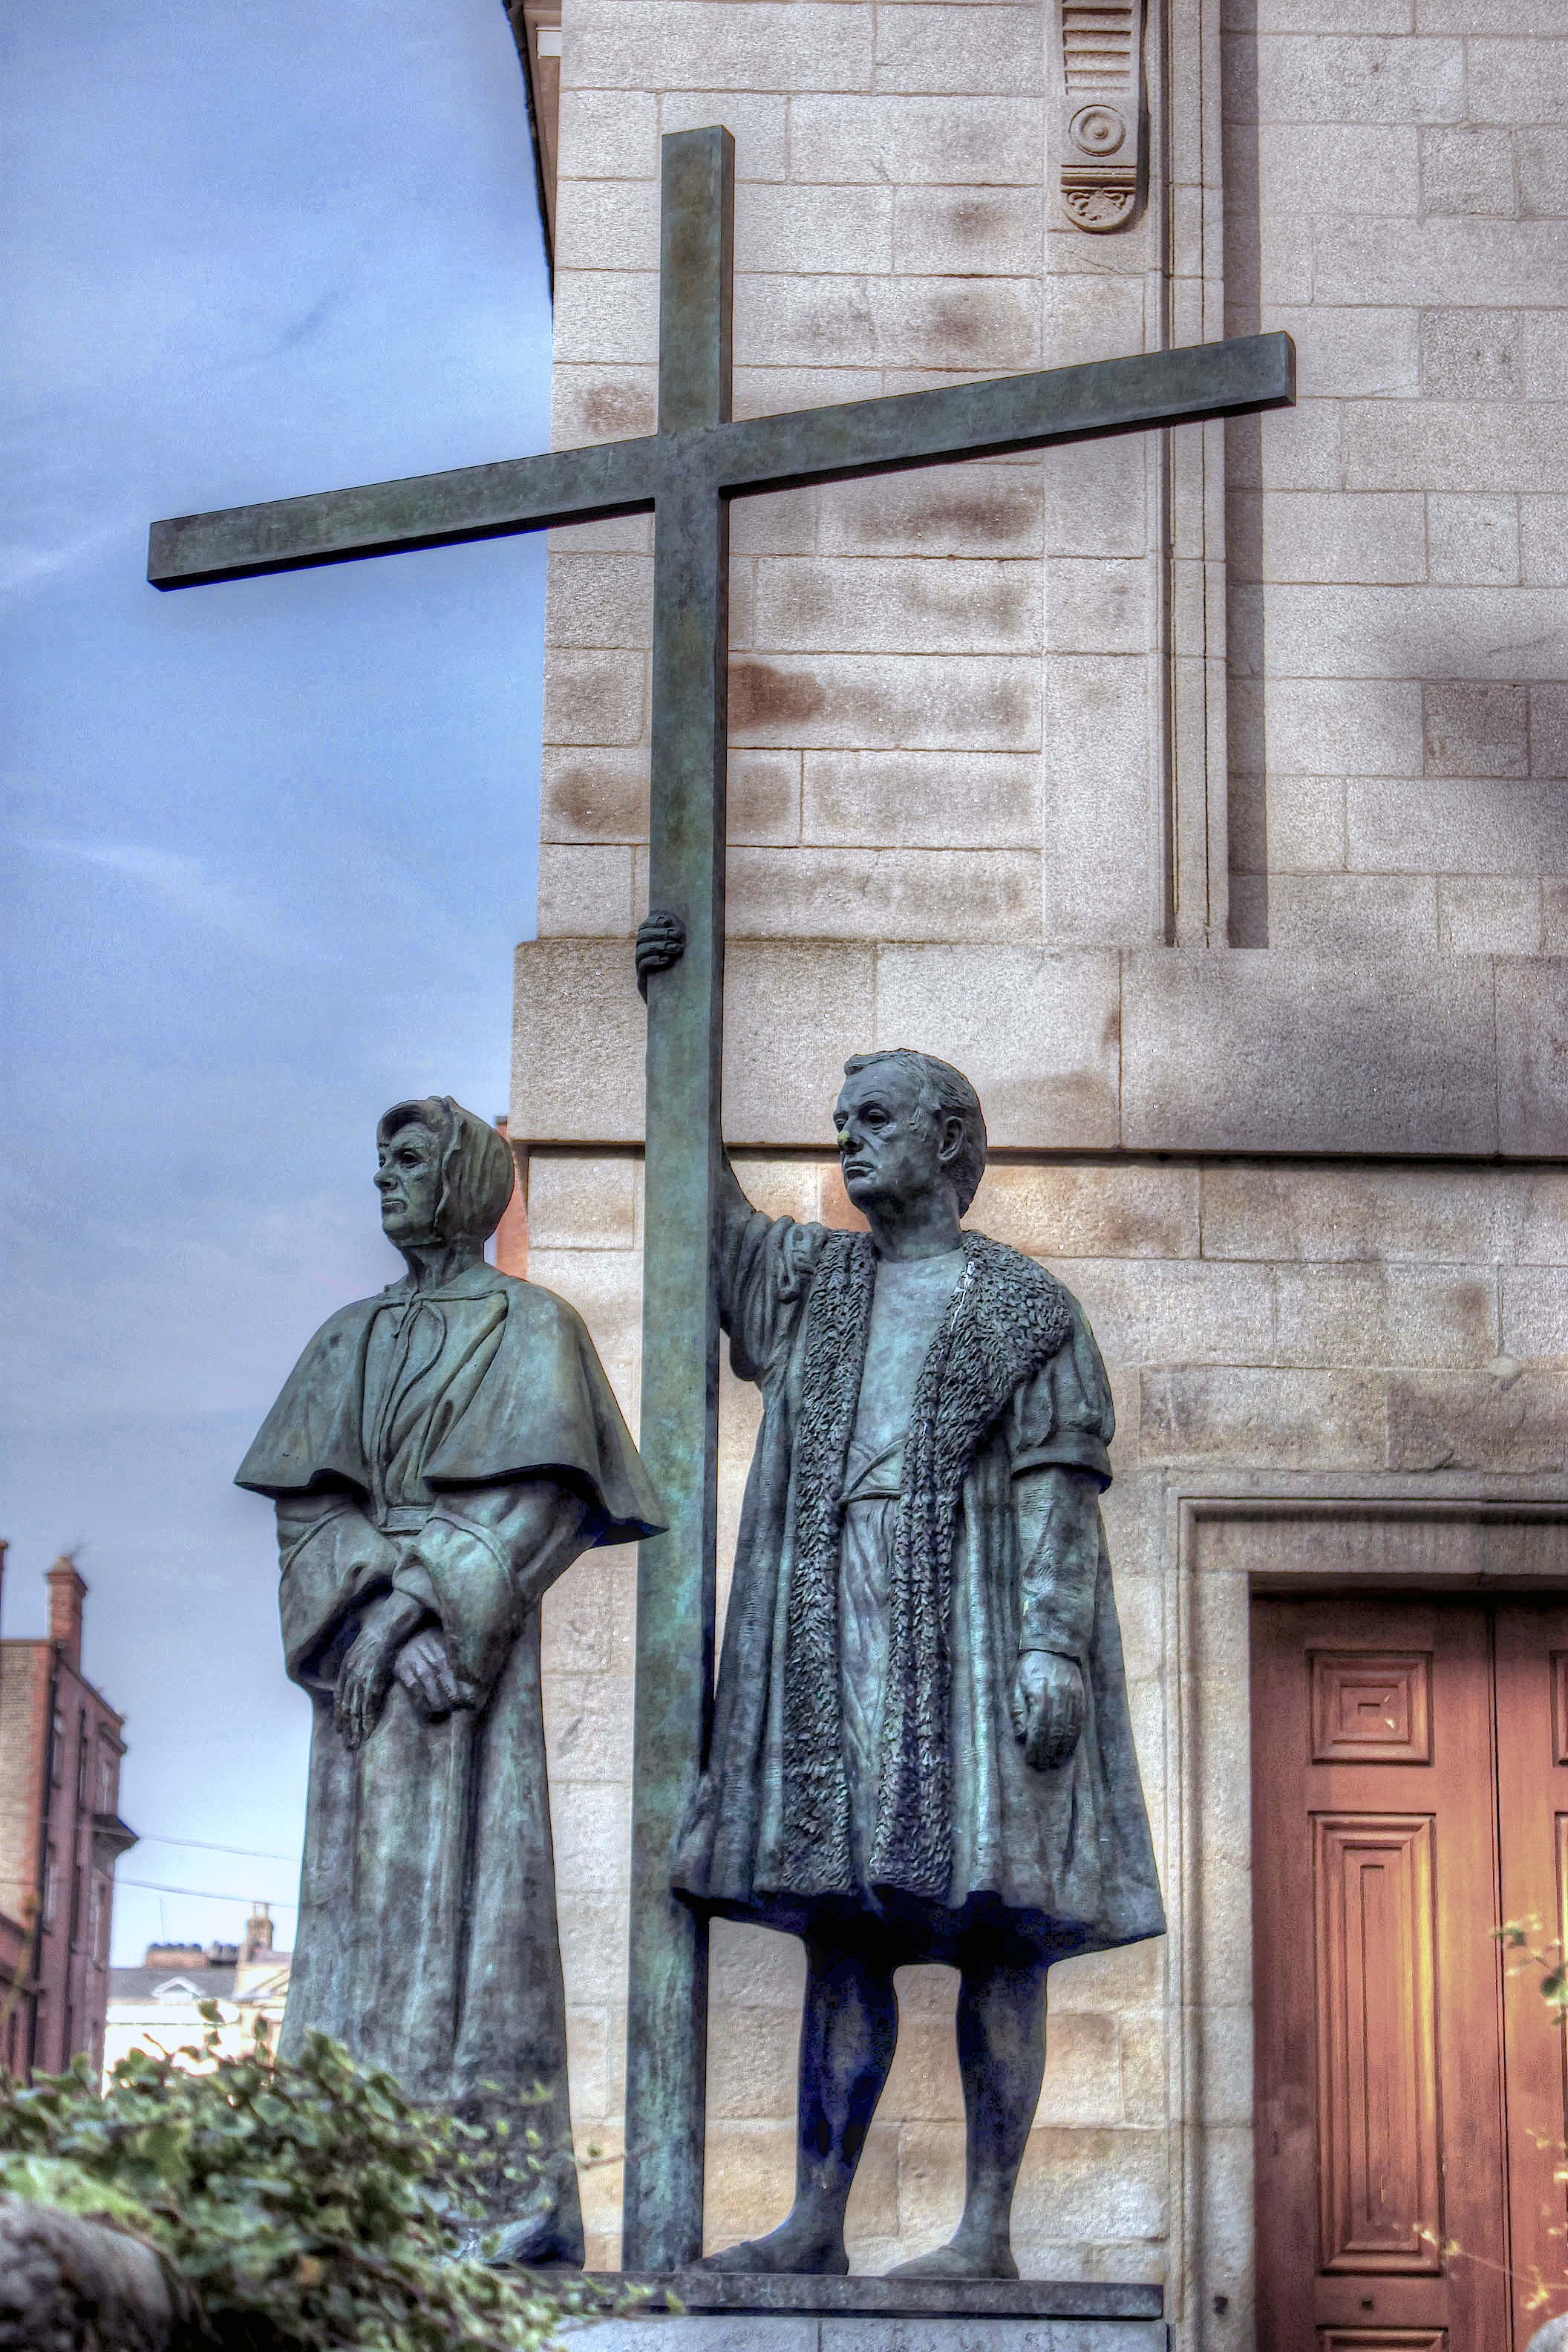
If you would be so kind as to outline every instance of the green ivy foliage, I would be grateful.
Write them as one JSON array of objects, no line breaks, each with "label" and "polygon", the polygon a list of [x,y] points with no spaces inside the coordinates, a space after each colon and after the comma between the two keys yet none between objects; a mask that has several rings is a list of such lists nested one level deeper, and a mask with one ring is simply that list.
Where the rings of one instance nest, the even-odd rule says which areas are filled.
[{"label": "green ivy foliage", "polygon": [[279,2060],[260,2029],[252,2050],[238,2057],[220,2053],[210,2003],[205,2045],[160,2056],[132,2051],[100,2090],[87,2058],[30,2087],[0,2081],[0,2189],[119,2227],[151,2245],[195,2304],[201,2329],[233,2352],[285,2344],[380,2352],[542,2352],[564,2320],[626,2307],[581,2274],[509,2272],[486,2265],[483,2217],[502,2182],[517,2182],[521,2200],[542,2169],[533,2150],[509,2143],[504,2121],[482,2128],[411,2106],[390,2074],[360,2067],[342,2046],[317,2033],[298,2061]]},{"label": "green ivy foliage", "polygon": [[1560,2022],[1568,2020],[1568,1961],[1562,1941],[1553,1940],[1545,1949],[1538,1948],[1544,1932],[1540,1917],[1532,1916],[1523,1920],[1510,1920],[1493,1931],[1494,1939],[1501,1945],[1509,1957],[1510,1974],[1517,1974],[1532,1968],[1541,1970],[1539,1990],[1545,2002],[1554,2011]]}]

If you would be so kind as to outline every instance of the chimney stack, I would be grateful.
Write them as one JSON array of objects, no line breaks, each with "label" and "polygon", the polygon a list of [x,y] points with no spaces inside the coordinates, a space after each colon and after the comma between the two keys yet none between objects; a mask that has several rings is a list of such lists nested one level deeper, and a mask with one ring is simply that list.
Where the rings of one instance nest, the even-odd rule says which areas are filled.
[{"label": "chimney stack", "polygon": [[247,1923],[244,1936],[239,1950],[237,1966],[243,1969],[253,1965],[271,1953],[273,1942],[273,1927],[268,1903],[256,1904]]},{"label": "chimney stack", "polygon": [[82,1603],[88,1589],[69,1555],[62,1555],[46,1575],[49,1591],[49,1636],[69,1665],[79,1673],[81,1658]]}]

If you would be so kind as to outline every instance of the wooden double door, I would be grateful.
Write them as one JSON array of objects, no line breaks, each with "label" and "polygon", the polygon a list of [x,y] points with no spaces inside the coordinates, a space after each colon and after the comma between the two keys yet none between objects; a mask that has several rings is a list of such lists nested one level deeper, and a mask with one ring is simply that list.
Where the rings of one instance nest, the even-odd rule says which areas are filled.
[{"label": "wooden double door", "polygon": [[[1564,2162],[1564,2034],[1540,1992],[1540,1972],[1514,1973],[1491,1932],[1503,1920],[1533,1920],[1535,1942],[1548,1948],[1568,1934],[1568,1605],[1345,1598],[1254,1600],[1252,1616],[1253,1810],[1258,2352],[1521,2352],[1537,2326],[1568,2306],[1568,2200],[1554,2175]],[[1537,2273],[1556,2287],[1546,2305],[1530,2308]]]}]

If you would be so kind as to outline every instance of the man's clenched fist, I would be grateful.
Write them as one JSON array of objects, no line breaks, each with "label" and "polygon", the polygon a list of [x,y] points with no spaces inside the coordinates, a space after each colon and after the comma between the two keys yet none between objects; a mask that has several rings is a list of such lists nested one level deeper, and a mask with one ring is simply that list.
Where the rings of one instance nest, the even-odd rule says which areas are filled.
[{"label": "man's clenched fist", "polygon": [[1074,1659],[1050,1651],[1031,1651],[1021,1654],[1016,1672],[1013,1696],[1014,1728],[1024,1745],[1026,1763],[1037,1770],[1057,1769],[1070,1759],[1083,1729],[1085,1697],[1081,1670]]}]

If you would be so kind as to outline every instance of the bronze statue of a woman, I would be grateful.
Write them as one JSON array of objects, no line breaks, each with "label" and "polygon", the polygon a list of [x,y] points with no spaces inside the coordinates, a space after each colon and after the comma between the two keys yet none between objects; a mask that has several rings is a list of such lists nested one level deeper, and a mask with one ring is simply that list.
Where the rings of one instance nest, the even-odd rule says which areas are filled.
[{"label": "bronze statue of a woman", "polygon": [[545,2155],[538,2182],[508,2211],[503,2252],[520,2263],[582,2262],[583,2239],[567,2101],[564,2012],[541,1700],[539,1604],[544,1592],[584,1549],[633,1540],[662,1526],[662,1515],[584,1324],[562,1299],[489,1266],[482,1255],[513,1189],[512,1156],[497,1132],[447,1097],[400,1102],[377,1128],[383,1229],[407,1262],[405,1278],[332,1316],[310,1343],[237,1474],[237,1483],[277,1503],[286,1670],[311,1696],[315,1711],[299,1930],[282,2050],[319,2028],[395,2074],[412,2100],[538,2133]]}]

